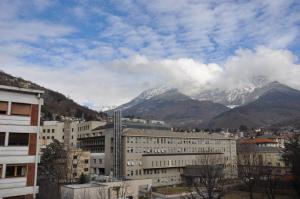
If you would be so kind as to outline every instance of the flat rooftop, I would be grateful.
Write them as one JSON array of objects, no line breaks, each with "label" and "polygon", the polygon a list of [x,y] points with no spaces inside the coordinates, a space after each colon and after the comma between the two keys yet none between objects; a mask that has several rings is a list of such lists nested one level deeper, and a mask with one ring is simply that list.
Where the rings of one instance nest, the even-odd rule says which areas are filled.
[{"label": "flat rooftop", "polygon": [[10,86],[0,85],[0,90],[10,91],[22,93],[35,94],[43,94],[44,92],[45,91],[39,90],[25,88],[15,87]]}]

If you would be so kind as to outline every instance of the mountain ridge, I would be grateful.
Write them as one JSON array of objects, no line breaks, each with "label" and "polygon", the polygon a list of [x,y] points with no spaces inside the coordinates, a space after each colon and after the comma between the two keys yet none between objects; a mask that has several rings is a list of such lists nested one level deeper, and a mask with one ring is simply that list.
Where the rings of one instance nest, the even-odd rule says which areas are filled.
[{"label": "mountain ridge", "polygon": [[60,93],[46,88],[39,85],[30,81],[25,80],[19,77],[15,77],[0,70],[0,84],[3,85],[24,88],[43,90],[45,92],[43,95],[44,100],[44,104],[42,107],[42,120],[49,120],[60,119],[60,116],[75,117],[80,118],[84,117],[87,120],[98,120],[106,116],[106,114],[97,112],[86,107],[82,106]]}]

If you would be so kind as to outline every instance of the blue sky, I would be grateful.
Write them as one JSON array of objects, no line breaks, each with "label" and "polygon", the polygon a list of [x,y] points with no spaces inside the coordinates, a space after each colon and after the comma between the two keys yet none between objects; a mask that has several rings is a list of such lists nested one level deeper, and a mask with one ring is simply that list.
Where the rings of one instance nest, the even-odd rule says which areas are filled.
[{"label": "blue sky", "polygon": [[165,84],[177,87],[188,93],[204,88],[208,85],[218,86],[222,78],[231,79],[225,86],[242,85],[254,76],[261,75],[283,82],[293,87],[300,88],[300,82],[296,79],[300,72],[298,58],[300,54],[299,38],[300,4],[299,0],[218,0],[214,1],[194,0],[81,0],[33,0],[29,1],[15,0],[0,0],[0,69],[13,75],[20,76],[52,89],[65,93],[81,104],[87,104],[97,109],[103,106],[119,105],[129,100],[145,89]]}]

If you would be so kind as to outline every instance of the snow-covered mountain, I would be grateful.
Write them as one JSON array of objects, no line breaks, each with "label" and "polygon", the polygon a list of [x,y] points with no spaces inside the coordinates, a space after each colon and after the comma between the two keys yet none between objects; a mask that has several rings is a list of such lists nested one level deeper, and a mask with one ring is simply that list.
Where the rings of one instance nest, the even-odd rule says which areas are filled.
[{"label": "snow-covered mountain", "polygon": [[148,100],[154,97],[162,94],[167,92],[171,90],[176,90],[176,89],[166,86],[162,85],[164,86],[161,86],[154,88],[143,91],[142,93],[132,100],[127,103],[120,106],[117,108],[125,109],[129,108],[138,104],[146,100]]},{"label": "snow-covered mountain", "polygon": [[247,83],[245,83],[241,86],[234,87],[227,89],[216,88],[212,89],[207,89],[201,90],[196,94],[192,97],[197,99],[201,101],[206,100],[211,101],[222,104],[230,108],[234,108],[243,105],[247,104],[259,98],[259,96],[263,93],[261,92],[255,92],[266,86],[270,83],[268,80],[263,77],[259,76],[261,77],[256,77]]},{"label": "snow-covered mountain", "polygon": [[[252,78],[252,80],[239,86],[233,87],[229,89],[219,88],[204,88],[200,90],[195,94],[188,96],[201,101],[210,101],[216,103],[222,104],[230,108],[234,108],[243,105],[247,104],[258,99],[261,94],[263,94],[263,91],[267,89],[262,89],[270,83],[267,79],[261,76]],[[119,108],[126,109],[136,105],[146,100],[152,99],[154,97],[162,94],[167,92],[171,90],[176,90],[178,89],[163,85],[158,87],[146,90],[129,102],[120,106]],[[184,90],[180,92],[185,93]]]}]

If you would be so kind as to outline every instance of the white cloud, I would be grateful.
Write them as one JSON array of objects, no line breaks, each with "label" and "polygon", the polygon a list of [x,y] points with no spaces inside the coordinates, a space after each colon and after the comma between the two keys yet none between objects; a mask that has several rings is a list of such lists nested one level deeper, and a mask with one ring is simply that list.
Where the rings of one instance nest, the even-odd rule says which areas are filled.
[{"label": "white cloud", "polygon": [[[1,69],[10,73],[38,83],[44,86],[61,92],[73,98],[78,102],[82,104],[93,102],[98,107],[105,105],[118,105],[127,102],[145,89],[149,88],[162,84],[166,84],[178,88],[185,93],[189,94],[212,85],[221,87],[225,86],[234,87],[242,85],[250,81],[252,77],[263,75],[273,81],[276,80],[294,87],[300,89],[299,77],[300,75],[300,67],[296,62],[296,58],[290,51],[284,50],[274,50],[264,47],[260,47],[255,50],[240,49],[221,66],[213,63],[207,64],[191,59],[153,59],[142,56],[136,56],[126,59],[104,62],[88,60],[76,59],[66,65],[73,67],[47,68],[37,65],[21,65],[15,60],[1,60]],[[77,66],[88,66],[79,70]]]},{"label": "white cloud", "polygon": [[[300,89],[300,69],[294,54],[286,49],[299,37],[299,25],[300,15],[292,5],[296,2],[291,0],[265,1],[232,1],[222,0],[205,2],[201,1],[178,0],[175,4],[173,0],[143,0],[139,1],[125,0],[115,0],[110,3],[114,11],[110,10],[104,6],[96,6],[85,1],[69,9],[71,19],[87,26],[64,24],[68,19],[54,21],[32,17],[25,8],[29,5],[23,1],[0,1],[0,68],[7,72],[35,82],[51,89],[59,91],[73,98],[81,104],[94,104],[98,107],[105,105],[117,105],[127,102],[144,90],[162,84],[166,84],[178,88],[185,93],[191,94],[208,86],[217,87],[229,87],[240,86],[250,81],[252,77],[262,75]],[[32,2],[40,13],[58,2],[52,3],[46,0],[36,0]],[[84,32],[85,27],[89,29],[96,28],[88,32]],[[232,56],[232,50],[239,48]],[[222,60],[218,64],[213,60]],[[89,21],[90,17],[94,19]]]}]

